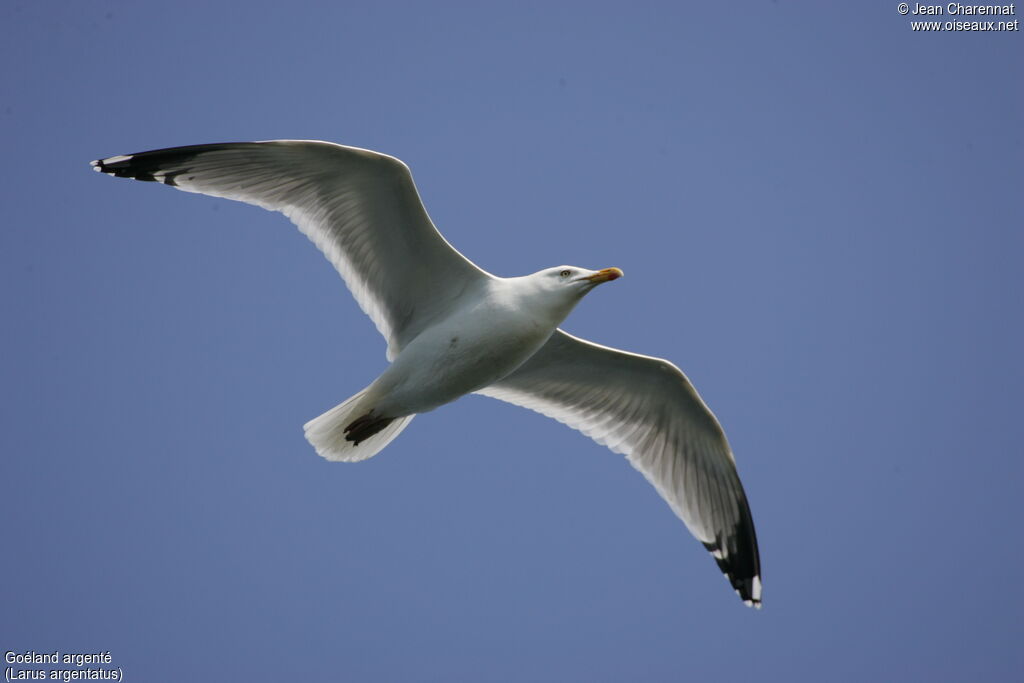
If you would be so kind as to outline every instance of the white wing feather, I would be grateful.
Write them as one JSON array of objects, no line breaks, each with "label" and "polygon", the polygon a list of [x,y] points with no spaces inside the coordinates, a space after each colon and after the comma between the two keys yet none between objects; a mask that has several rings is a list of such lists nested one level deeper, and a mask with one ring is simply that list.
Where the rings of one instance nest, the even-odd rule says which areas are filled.
[{"label": "white wing feather", "polygon": [[669,361],[625,352],[584,341],[558,330],[541,350],[511,375],[477,392],[542,413],[580,431],[616,452],[626,455],[631,464],[643,474],[692,532],[708,549],[741,597],[749,604],[759,607],[761,599],[760,567],[756,536],[745,494],[738,476],[731,451],[722,429],[683,373]]},{"label": "white wing feather", "polygon": [[322,141],[277,141],[215,144],[173,148],[118,156],[92,162],[96,170],[115,176],[162,182],[182,190],[241,201],[286,214],[337,268],[357,301],[388,343],[387,359],[392,360],[405,344],[449,310],[450,306],[468,287],[490,276],[451,247],[433,225],[422,204],[407,166],[396,158],[370,151]]}]

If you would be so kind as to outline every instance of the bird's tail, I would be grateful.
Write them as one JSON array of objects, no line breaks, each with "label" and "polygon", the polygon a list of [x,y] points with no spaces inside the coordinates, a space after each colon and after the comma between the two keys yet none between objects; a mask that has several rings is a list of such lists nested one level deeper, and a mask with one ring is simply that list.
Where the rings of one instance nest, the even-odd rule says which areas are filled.
[{"label": "bird's tail", "polygon": [[304,426],[305,437],[314,447],[319,455],[330,461],[355,462],[371,457],[387,446],[409,423],[415,415],[394,418],[375,415],[373,409],[362,401],[368,389],[364,389],[347,400],[308,422]]}]

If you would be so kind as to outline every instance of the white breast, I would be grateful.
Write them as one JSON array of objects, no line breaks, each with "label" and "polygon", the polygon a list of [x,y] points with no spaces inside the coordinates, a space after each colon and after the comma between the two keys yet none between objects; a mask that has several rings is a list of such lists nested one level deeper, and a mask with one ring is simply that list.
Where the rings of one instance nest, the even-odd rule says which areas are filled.
[{"label": "white breast", "polygon": [[499,291],[497,295],[479,298],[470,306],[464,307],[445,320],[426,330],[403,349],[394,362],[373,385],[373,392],[379,396],[376,405],[379,413],[394,416],[426,412],[493,383],[511,373],[534,354],[550,337],[560,320],[548,320],[521,306],[512,298]]}]

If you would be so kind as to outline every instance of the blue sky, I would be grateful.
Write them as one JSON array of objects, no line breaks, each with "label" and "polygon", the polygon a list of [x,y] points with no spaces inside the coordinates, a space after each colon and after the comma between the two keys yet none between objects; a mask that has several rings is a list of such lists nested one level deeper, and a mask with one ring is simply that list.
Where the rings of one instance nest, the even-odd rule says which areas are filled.
[{"label": "blue sky", "polygon": [[[720,681],[1008,680],[1022,669],[1022,381],[1024,43],[1020,33],[914,33],[892,3],[322,3],[146,3],[98,0],[0,5],[0,106],[5,154],[0,262],[3,563],[0,575],[0,646],[6,651],[109,652],[128,680],[563,681]],[[281,216],[242,205],[93,174],[90,159],[174,145],[273,138],[324,139],[388,152],[409,163],[433,220],[456,247],[486,270],[508,277],[563,263],[623,269],[627,276],[592,293],[566,322],[566,330],[601,343],[670,359],[686,371],[729,433],[757,525],[764,571],[764,610],[745,609],[704,551],[644,480],[621,458],[552,420],[488,399],[471,396],[418,419],[381,455],[360,465],[327,464],[304,441],[300,425],[363,387],[385,367],[384,344],[324,258]]]}]

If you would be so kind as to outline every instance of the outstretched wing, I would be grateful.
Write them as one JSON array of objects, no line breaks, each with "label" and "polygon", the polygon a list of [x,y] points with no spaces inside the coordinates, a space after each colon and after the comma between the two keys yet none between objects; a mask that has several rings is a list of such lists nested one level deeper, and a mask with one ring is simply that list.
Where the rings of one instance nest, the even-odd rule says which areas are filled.
[{"label": "outstretched wing", "polygon": [[543,348],[512,374],[478,393],[519,405],[558,420],[623,455],[646,477],[690,530],[712,554],[729,581],[747,605],[761,606],[760,562],[755,531],[745,493],[737,473],[733,456],[720,425],[682,372],[670,362],[597,345],[557,330]]},{"label": "outstretched wing", "polygon": [[389,360],[435,319],[443,316],[463,291],[489,276],[448,244],[433,225],[422,204],[407,166],[398,159],[370,151],[326,142],[281,140],[276,141],[198,145],[157,150],[93,161],[94,169],[112,176],[162,182],[182,190],[242,201],[286,214],[337,268],[358,302],[387,341]]}]

